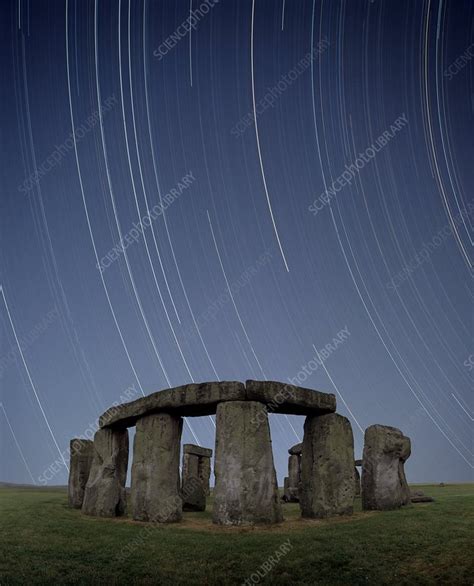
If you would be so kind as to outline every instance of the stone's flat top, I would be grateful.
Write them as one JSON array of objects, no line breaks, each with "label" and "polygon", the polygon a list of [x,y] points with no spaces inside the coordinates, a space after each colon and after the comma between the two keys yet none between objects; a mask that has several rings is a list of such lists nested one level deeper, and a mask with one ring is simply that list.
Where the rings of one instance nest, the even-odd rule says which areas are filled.
[{"label": "stone's flat top", "polygon": [[93,450],[93,440],[90,440],[78,438],[74,438],[70,440],[70,450],[71,454],[78,453],[85,453]]},{"label": "stone's flat top", "polygon": [[220,402],[245,399],[245,388],[243,383],[235,381],[224,381],[220,382],[195,383],[156,392],[131,402],[122,404],[111,408],[102,415],[99,420],[99,426],[118,426],[129,427],[135,425],[136,421],[144,415],[163,411],[182,416],[199,416],[215,414],[217,405]]},{"label": "stone's flat top", "polygon": [[302,451],[302,443],[298,443],[290,448],[287,452],[291,455],[301,455]]},{"label": "stone's flat top", "polygon": [[362,465],[362,459],[356,459],[355,462],[355,466],[361,467]]},{"label": "stone's flat top", "polygon": [[157,412],[168,412],[175,415],[192,417],[215,414],[218,403],[232,401],[253,401],[265,404],[269,412],[302,415],[314,415],[331,413],[336,410],[336,400],[335,395],[273,381],[257,381],[249,380],[245,384],[235,381],[209,382],[188,384],[178,387],[156,392],[131,402],[112,407],[100,416],[99,427],[132,427],[140,417]]},{"label": "stone's flat top", "polygon": [[262,381],[246,380],[246,390],[247,400],[258,401],[267,404],[269,412],[302,415],[315,415],[335,412],[336,408],[336,399],[335,395],[321,392],[280,382],[272,381]]},{"label": "stone's flat top", "polygon": [[402,431],[394,427],[375,424],[366,429],[364,435],[364,459],[374,453],[389,453],[397,456],[404,461],[411,455],[411,442],[410,438],[404,435]]},{"label": "stone's flat top", "polygon": [[213,453],[212,449],[206,448],[192,444],[183,444],[183,452],[185,453],[192,454],[197,456],[211,458]]}]

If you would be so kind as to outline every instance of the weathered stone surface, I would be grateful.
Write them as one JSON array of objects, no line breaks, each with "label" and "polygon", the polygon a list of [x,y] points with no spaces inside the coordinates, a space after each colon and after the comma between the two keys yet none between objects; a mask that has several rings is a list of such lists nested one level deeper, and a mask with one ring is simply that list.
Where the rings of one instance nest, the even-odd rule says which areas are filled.
[{"label": "weathered stone surface", "polygon": [[193,454],[200,457],[211,458],[213,451],[212,449],[206,448],[192,444],[183,444],[183,453]]},{"label": "weathered stone surface", "polygon": [[183,510],[187,510],[204,511],[206,507],[206,494],[203,482],[200,477],[200,463],[201,457],[192,453],[183,453],[182,480],[182,488]]},{"label": "weathered stone surface", "polygon": [[279,501],[276,475],[273,460],[270,432],[266,407],[260,403],[252,401],[237,401],[218,404],[217,408],[216,427],[215,475],[216,479],[214,493],[213,522],[218,524],[233,525],[260,523],[276,523],[282,520],[281,506]]},{"label": "weathered stone surface", "polygon": [[181,494],[183,502],[183,510],[188,511],[205,511],[206,507],[206,494],[202,483],[198,477],[189,477],[183,485],[183,488]]},{"label": "weathered stone surface", "polygon": [[322,518],[337,515],[352,514],[353,508],[355,486],[354,471],[354,452],[352,428],[347,418],[337,414],[328,414],[320,416],[307,416],[304,426],[304,434],[301,467],[301,479],[300,506],[303,517],[316,518]]},{"label": "weathered stone surface", "polygon": [[330,413],[336,411],[336,400],[335,395],[295,386],[290,384],[272,381],[262,381],[246,380],[246,394],[247,400],[260,402],[266,404],[268,408],[268,412],[279,413],[303,415]]},{"label": "weathered stone surface", "polygon": [[201,458],[199,464],[199,479],[201,480],[204,490],[206,496],[209,496],[210,492],[210,486],[211,464],[211,458]]},{"label": "weathered stone surface", "polygon": [[355,496],[360,496],[361,494],[361,483],[360,474],[356,466],[354,470],[355,484]]},{"label": "weathered stone surface", "polygon": [[372,425],[365,430],[362,475],[362,505],[365,510],[384,510],[397,508],[410,502],[410,494],[404,471],[404,463],[411,454],[411,441],[398,429],[393,427],[378,425]]},{"label": "weathered stone surface", "polygon": [[128,403],[112,407],[100,416],[99,423],[100,427],[129,427],[135,425],[138,418],[148,414],[160,412],[167,412],[182,416],[201,416],[215,413],[218,404],[222,402],[244,400],[256,401],[267,404],[269,412],[295,414],[321,414],[334,412],[336,408],[336,400],[334,395],[279,382],[267,381],[256,381],[248,380],[245,385],[236,381],[211,382],[185,385],[178,387],[157,392]]},{"label": "weathered stone surface", "polygon": [[85,489],[89,476],[94,453],[93,440],[73,439],[70,442],[70,465],[68,487],[68,503],[70,507],[81,509],[83,502]]},{"label": "weathered stone surface", "polygon": [[410,499],[412,503],[416,503],[433,502],[434,500],[432,497],[428,496],[422,491],[418,489],[419,490],[410,490]]},{"label": "weathered stone surface", "polygon": [[302,443],[298,443],[290,448],[287,452],[291,455],[301,455],[302,451]]},{"label": "weathered stone surface", "polygon": [[128,430],[99,429],[94,436],[94,454],[92,464],[83,499],[82,512],[88,515],[110,517],[124,515],[126,511],[126,500],[125,485],[128,463],[128,453],[129,447]]},{"label": "weathered stone surface", "polygon": [[291,499],[289,488],[289,479],[288,477],[284,477],[283,489],[283,493],[282,500],[286,502],[290,502],[290,497]]},{"label": "weathered stone surface", "polygon": [[182,488],[183,506],[183,510],[196,510],[201,511],[205,510],[206,504],[206,497],[210,492],[210,480],[212,449],[206,448],[192,444],[183,444]]},{"label": "weathered stone surface", "polygon": [[179,521],[182,516],[182,500],[180,494],[180,481],[179,468],[180,446],[182,430],[182,418],[166,413],[157,413],[144,416],[137,421],[134,448],[131,481],[131,503],[132,515],[135,520],[166,523]]},{"label": "weathered stone surface", "polygon": [[300,456],[296,455],[290,455],[289,458],[288,469],[290,484],[297,487],[300,481]]},{"label": "weathered stone surface", "polygon": [[99,420],[100,427],[111,426],[129,427],[135,425],[138,419],[147,414],[162,412],[167,412],[182,416],[200,416],[214,414],[218,403],[228,401],[245,400],[245,388],[242,382],[229,382],[223,381],[183,385],[179,387],[156,392],[131,402],[113,407],[104,413]]},{"label": "weathered stone surface", "polygon": [[296,454],[292,454],[289,456],[288,467],[288,477],[285,479],[286,483],[284,486],[284,500],[287,502],[299,502],[299,497],[301,486],[301,456]]}]

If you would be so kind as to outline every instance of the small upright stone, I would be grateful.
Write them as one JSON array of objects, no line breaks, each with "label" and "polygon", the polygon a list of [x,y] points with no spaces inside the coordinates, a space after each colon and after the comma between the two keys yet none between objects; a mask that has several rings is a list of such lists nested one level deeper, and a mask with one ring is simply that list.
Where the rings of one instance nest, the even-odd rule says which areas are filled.
[{"label": "small upright stone", "polygon": [[303,517],[316,518],[322,518],[331,516],[352,514],[355,488],[354,469],[354,453],[352,428],[347,418],[337,414],[329,414],[320,416],[308,416],[305,421],[301,468],[302,483],[300,497],[300,506]]},{"label": "small upright stone", "polygon": [[203,485],[204,491],[206,496],[209,496],[210,492],[210,486],[211,464],[211,457],[201,458],[200,461],[199,473],[199,477]]},{"label": "small upright stone", "polygon": [[206,497],[209,493],[210,461],[212,454],[212,450],[191,444],[184,444],[183,449],[182,484],[182,489],[181,493],[183,501],[183,510],[205,511],[206,506]]},{"label": "small upright stone", "polygon": [[112,517],[124,515],[126,511],[126,500],[125,483],[127,474],[129,442],[127,429],[120,429],[104,428],[97,431],[94,437],[94,456],[88,480],[86,486],[82,508],[82,512],[88,515],[104,517]]},{"label": "small upright stone", "polygon": [[72,439],[70,442],[70,465],[68,487],[68,503],[70,507],[81,509],[83,502],[85,489],[89,476],[93,460],[94,450],[93,441],[84,439]]},{"label": "small upright stone", "polygon": [[253,401],[233,401],[219,404],[217,408],[216,429],[215,487],[214,492],[213,523],[227,525],[238,525],[258,523],[276,523],[282,520],[281,506],[279,500],[277,482],[273,459],[269,424],[266,405]]},{"label": "small upright stone", "polygon": [[182,500],[179,493],[180,485],[179,467],[180,445],[182,429],[182,418],[165,413],[157,413],[143,416],[137,421],[135,434],[131,483],[131,504],[133,519],[141,521],[148,521],[165,523],[181,521],[182,516]]},{"label": "small upright stone", "polygon": [[365,432],[362,472],[362,505],[364,510],[385,510],[398,508],[410,502],[410,494],[404,471],[404,464],[411,452],[411,441],[398,429],[393,427],[378,425],[374,425],[367,428]]},{"label": "small upright stone", "polygon": [[289,454],[288,467],[288,476],[284,483],[284,492],[283,499],[287,502],[299,502],[301,486],[301,464],[302,442],[293,446],[288,450]]},{"label": "small upright stone", "polygon": [[354,468],[355,486],[355,496],[360,496],[361,494],[361,481],[360,474],[357,467]]}]

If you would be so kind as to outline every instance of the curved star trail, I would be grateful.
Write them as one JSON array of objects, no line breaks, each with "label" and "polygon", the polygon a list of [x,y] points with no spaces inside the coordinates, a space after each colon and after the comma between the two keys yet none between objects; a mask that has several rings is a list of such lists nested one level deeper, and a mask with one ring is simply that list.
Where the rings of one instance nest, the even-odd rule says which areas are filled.
[{"label": "curved star trail", "polygon": [[[406,471],[411,482],[471,480],[473,464],[473,236],[474,6],[467,0],[374,1],[196,0],[132,0],[52,3],[13,0],[2,3],[1,211],[0,216],[0,387],[2,463],[0,481],[65,484],[69,439],[95,429],[98,415],[113,403],[193,381],[264,379],[289,381],[338,395],[338,410],[353,423],[356,457],[361,457],[364,429],[375,422],[395,426],[411,437],[413,447]],[[303,417],[271,415],[272,441],[279,484],[287,472],[287,449],[302,438]],[[182,440],[213,448],[215,435],[214,417],[187,418]]]}]

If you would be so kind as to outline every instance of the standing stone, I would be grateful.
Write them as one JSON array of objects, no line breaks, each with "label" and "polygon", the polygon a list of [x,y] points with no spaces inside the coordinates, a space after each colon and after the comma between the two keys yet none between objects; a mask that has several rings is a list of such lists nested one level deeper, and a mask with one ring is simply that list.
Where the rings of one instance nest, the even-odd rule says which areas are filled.
[{"label": "standing stone", "polygon": [[70,465],[68,487],[68,503],[70,507],[81,509],[83,502],[85,489],[89,476],[92,464],[94,452],[94,445],[92,440],[78,439],[72,439],[70,442]]},{"label": "standing stone", "polygon": [[265,405],[254,401],[234,401],[219,404],[217,408],[216,427],[215,487],[214,492],[213,523],[227,525],[237,525],[259,523],[276,523],[282,520],[281,506],[279,501],[276,474],[274,466],[267,409]]},{"label": "standing stone", "polygon": [[283,497],[282,497],[285,502],[290,502],[291,495],[290,490],[289,479],[288,477],[284,477],[283,488]]},{"label": "standing stone", "polygon": [[181,494],[183,501],[183,510],[205,511],[206,506],[206,497],[209,493],[210,459],[212,455],[212,450],[191,444],[184,444],[183,448],[182,487]]},{"label": "standing stone", "polygon": [[183,454],[183,466],[182,470],[183,474],[182,487],[181,494],[183,502],[183,510],[200,511],[204,511],[206,507],[206,494],[202,483],[199,477],[199,457],[193,454]]},{"label": "standing stone", "polygon": [[182,500],[179,493],[180,485],[179,464],[181,435],[182,431],[182,418],[165,413],[157,413],[144,416],[137,421],[134,443],[133,459],[131,481],[131,504],[133,519],[143,521],[162,522],[162,523],[179,521],[182,517]]},{"label": "standing stone", "polygon": [[354,468],[355,486],[355,496],[360,496],[361,494],[361,481],[359,472],[357,468],[357,467]]},{"label": "standing stone", "polygon": [[88,480],[85,489],[82,512],[88,515],[107,517],[112,517],[124,515],[126,511],[126,500],[125,483],[127,474],[129,442],[127,429],[119,429],[107,428],[98,430],[94,437],[94,456]]},{"label": "standing stone", "polygon": [[308,416],[305,421],[301,468],[302,484],[300,498],[300,506],[303,517],[316,518],[322,518],[337,515],[352,514],[353,510],[355,479],[354,481],[354,449],[352,428],[347,418],[337,414],[328,414],[320,416]]},{"label": "standing stone", "polygon": [[362,472],[362,505],[364,510],[385,510],[398,508],[410,502],[410,494],[404,471],[404,463],[411,454],[411,441],[398,429],[393,427],[378,425],[374,425],[367,428],[365,432]]},{"label": "standing stone", "polygon": [[301,460],[302,444],[298,444],[288,450],[290,454],[288,462],[288,475],[286,484],[284,484],[284,500],[287,502],[299,502],[299,497],[301,486]]},{"label": "standing stone", "polygon": [[[205,494],[208,497],[210,493],[210,486],[211,464],[211,457],[204,457],[200,459],[199,468],[199,477],[203,485]],[[210,450],[210,451],[212,455],[212,450]]]}]

